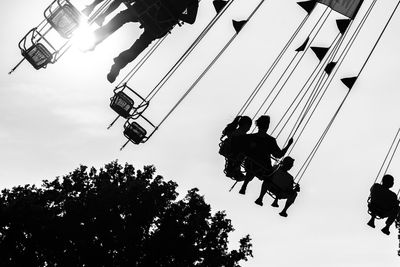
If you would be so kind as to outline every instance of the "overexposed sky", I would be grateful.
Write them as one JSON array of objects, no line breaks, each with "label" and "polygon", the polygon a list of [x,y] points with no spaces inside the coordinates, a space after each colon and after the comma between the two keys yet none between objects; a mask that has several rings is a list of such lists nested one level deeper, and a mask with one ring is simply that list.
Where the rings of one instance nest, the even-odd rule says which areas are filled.
[{"label": "overexposed sky", "polygon": [[[93,52],[84,54],[73,48],[55,64],[37,71],[26,62],[11,75],[6,74],[21,58],[17,44],[26,32],[43,20],[43,12],[51,1],[27,0],[1,1],[0,33],[2,60],[0,66],[0,188],[52,179],[67,173],[82,164],[99,167],[115,159],[133,164],[139,168],[148,164],[155,164],[160,175],[178,182],[182,193],[196,186],[215,210],[226,210],[236,230],[231,236],[232,247],[236,247],[238,238],[249,233],[253,240],[254,258],[242,265],[247,267],[282,266],[383,266],[392,267],[399,266],[397,231],[392,225],[392,234],[388,237],[379,232],[384,222],[377,222],[377,229],[373,230],[366,226],[369,217],[366,211],[368,192],[395,133],[400,126],[400,92],[397,87],[398,81],[400,11],[396,14],[354,87],[349,97],[301,183],[301,192],[295,204],[288,210],[289,218],[281,218],[276,210],[269,206],[270,199],[266,195],[263,208],[253,204],[259,193],[260,182],[256,179],[249,185],[247,195],[243,196],[237,193],[239,186],[229,193],[232,182],[222,174],[224,160],[218,153],[218,144],[221,130],[232,119],[305,15],[293,0],[266,0],[259,10],[220,59],[173,114],[147,143],[138,146],[130,144],[120,153],[119,148],[125,141],[122,132],[123,121],[119,120],[110,130],[105,129],[115,116],[108,103],[114,87],[106,79],[113,57],[131,45],[141,32],[134,22],[125,26],[106,40]],[[232,19],[245,20],[260,1],[254,0],[235,0],[233,4],[152,102],[146,114],[156,124],[193,82],[234,33],[231,24]],[[379,1],[329,88],[329,93],[317,113],[315,123],[310,123],[308,130],[310,138],[300,141],[292,156],[296,159],[295,168],[302,164],[315,142],[311,137],[318,135],[347,90],[338,79],[357,74],[398,0]],[[211,0],[202,0],[196,24],[175,28],[162,45],[131,81],[130,85],[143,95],[147,94],[192,42],[214,15]],[[314,55],[309,51],[285,88],[289,94],[300,87],[318,62]],[[343,16],[333,12],[313,45],[328,46],[336,35],[335,20]],[[324,9],[319,5],[293,44],[293,49],[298,46]],[[400,189],[400,154],[394,158],[390,171],[396,178],[395,190]],[[279,113],[271,113],[271,127],[279,120]],[[79,10],[90,1],[75,1]],[[366,0],[359,14],[364,13],[371,0]],[[265,85],[264,96],[273,84],[272,80]],[[276,79],[279,70],[271,79]],[[277,142],[282,146],[284,139]],[[129,67],[120,74],[127,73]]]}]

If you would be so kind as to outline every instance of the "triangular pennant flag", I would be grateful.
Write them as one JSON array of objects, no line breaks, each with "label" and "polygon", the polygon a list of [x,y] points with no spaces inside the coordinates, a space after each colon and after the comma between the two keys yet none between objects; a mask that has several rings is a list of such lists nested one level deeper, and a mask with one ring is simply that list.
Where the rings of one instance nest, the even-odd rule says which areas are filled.
[{"label": "triangular pennant flag", "polygon": [[326,65],[325,69],[324,69],[327,74],[330,75],[335,66],[336,66],[337,62],[331,62]]},{"label": "triangular pennant flag", "polygon": [[350,19],[339,19],[335,21],[337,22],[336,23],[339,30],[341,34],[344,34],[346,31],[351,21]]},{"label": "triangular pennant flag", "polygon": [[297,2],[297,4],[301,7],[309,14],[312,12],[316,4],[316,1],[314,0],[309,1]]},{"label": "triangular pennant flag", "polygon": [[328,48],[324,47],[311,47],[311,48],[317,57],[320,61],[324,58],[326,54],[329,50],[331,48],[327,47]]},{"label": "triangular pennant flag", "polygon": [[215,9],[218,14],[224,7],[225,7],[228,2],[227,1],[219,0],[214,0],[213,3]]},{"label": "triangular pennant flag", "polygon": [[340,80],[343,82],[344,86],[345,85],[351,90],[356,81],[358,77],[359,76],[354,76],[356,77],[344,78]]},{"label": "triangular pennant flag", "polygon": [[238,21],[234,20],[232,20],[233,26],[237,34],[240,32],[243,27],[247,22],[247,20]]},{"label": "triangular pennant flag", "polygon": [[309,37],[307,37],[307,38],[302,45],[295,50],[297,52],[299,52],[304,51],[308,43],[309,39]]}]

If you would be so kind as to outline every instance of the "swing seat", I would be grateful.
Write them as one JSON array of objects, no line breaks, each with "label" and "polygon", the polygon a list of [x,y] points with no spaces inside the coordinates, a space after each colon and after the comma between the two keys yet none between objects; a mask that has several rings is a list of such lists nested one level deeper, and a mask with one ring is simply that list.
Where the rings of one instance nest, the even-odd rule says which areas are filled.
[{"label": "swing seat", "polygon": [[281,199],[283,198],[284,192],[281,188],[272,182],[270,182],[269,184],[268,182],[267,190],[268,190],[267,192],[271,197]]},{"label": "swing seat", "polygon": [[44,45],[40,43],[37,43],[32,45],[32,46],[25,50],[21,50],[22,56],[37,70],[43,68],[45,68],[48,64],[52,62],[53,55],[50,52]]},{"label": "swing seat", "polygon": [[245,170],[249,172],[254,176],[258,178],[258,179],[262,181],[270,179],[270,175],[272,174],[273,170],[271,169],[269,169],[263,166],[254,160],[247,157],[245,161],[243,166]]},{"label": "swing seat", "polygon": [[239,156],[237,157],[226,157],[225,160],[224,174],[228,177],[236,181],[243,181],[245,178],[245,176],[241,168],[241,164],[244,159],[245,158],[240,158]]},{"label": "swing seat", "polygon": [[291,192],[286,191],[281,188],[277,185],[272,182],[268,184],[268,190],[267,192],[271,197],[279,199],[284,199],[288,198],[289,195],[290,197]]},{"label": "swing seat", "polygon": [[46,9],[45,13],[45,17],[48,22],[63,38],[70,39],[74,31],[79,27],[81,18],[80,12],[72,5],[69,1],[57,0],[58,7],[52,12],[52,7],[56,0]]},{"label": "swing seat", "polygon": [[111,97],[110,107],[122,117],[126,119],[131,115],[130,113],[134,107],[134,101],[126,94],[122,91],[118,91],[113,97]]},{"label": "swing seat", "polygon": [[141,126],[137,123],[135,122],[131,122],[126,125],[124,129],[124,135],[127,139],[135,144],[139,144],[143,142],[146,137],[147,133],[147,131]]},{"label": "swing seat", "polygon": [[375,215],[377,219],[382,219],[388,216],[388,214],[392,211],[389,209],[386,208],[388,207],[382,207],[384,206],[377,205],[371,202],[371,200],[369,197],[368,202],[368,213],[371,215]]},{"label": "swing seat", "polygon": [[232,151],[231,140],[232,139],[228,138],[220,142],[219,147],[219,154],[225,157],[226,158],[230,156]]},{"label": "swing seat", "polygon": [[297,193],[295,192],[300,192],[300,188],[299,184],[294,184],[293,186],[293,180],[292,176],[287,173],[283,172],[280,172],[278,168],[273,174],[269,180],[268,178],[267,188],[269,192],[268,193],[278,199],[285,199],[295,194]]}]

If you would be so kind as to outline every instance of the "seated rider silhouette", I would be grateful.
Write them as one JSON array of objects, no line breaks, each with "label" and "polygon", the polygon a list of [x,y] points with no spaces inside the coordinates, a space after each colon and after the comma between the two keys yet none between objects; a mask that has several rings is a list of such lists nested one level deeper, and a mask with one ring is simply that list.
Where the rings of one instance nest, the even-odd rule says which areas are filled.
[{"label": "seated rider silhouette", "polygon": [[225,170],[224,171],[227,177],[240,181],[244,180],[244,175],[241,170],[241,164],[244,159],[244,154],[240,153],[241,149],[240,147],[242,142],[241,140],[246,133],[250,130],[252,123],[251,117],[245,116],[237,116],[234,121],[228,124],[225,128],[222,133],[221,142],[219,153],[226,158]]},{"label": "seated rider silhouette", "polygon": [[246,158],[244,163],[246,172],[246,176],[243,184],[239,192],[241,194],[245,194],[248,183],[256,176],[262,180],[270,174],[272,174],[271,155],[276,158],[280,158],[284,156],[292,143],[293,143],[293,138],[289,139],[287,146],[282,149],[278,146],[275,138],[267,134],[270,121],[270,116],[262,115],[256,122],[258,132],[254,134],[250,134],[246,135],[245,144],[246,142],[244,149]]},{"label": "seated rider silhouette", "polygon": [[382,184],[376,183],[372,186],[370,192],[371,192],[368,207],[371,217],[370,221],[367,224],[373,228],[375,228],[375,219],[377,216],[381,218],[387,218],[385,227],[380,230],[385,234],[389,236],[390,232],[389,229],[390,227],[399,215],[399,201],[396,194],[389,189],[394,185],[394,179],[392,175],[387,174],[382,177]]},{"label": "seated rider silhouette", "polygon": [[261,206],[263,205],[263,197],[268,191],[275,195],[275,199],[271,206],[275,207],[279,207],[278,202],[279,199],[287,199],[283,210],[278,214],[284,217],[287,217],[287,210],[294,202],[300,189],[299,185],[294,183],[294,178],[288,171],[293,167],[294,159],[290,157],[285,157],[279,165],[274,167],[273,173],[270,175],[270,179],[264,179],[262,185],[260,195],[255,202],[257,204]]},{"label": "seated rider silhouette", "polygon": [[139,22],[140,17],[145,20],[143,32],[130,48],[122,52],[116,57],[110,71],[107,76],[109,82],[114,82],[121,69],[136,58],[154,40],[164,36],[180,21],[186,22],[190,24],[194,23],[197,15],[198,5],[198,0],[144,0],[140,1],[135,1],[125,10],[120,12],[105,25],[95,31],[95,46],[100,43],[124,24],[130,22]]},{"label": "seated rider silhouette", "polygon": [[[113,0],[104,12],[98,16],[95,20],[95,21],[98,25],[102,26],[106,17],[118,8],[123,2],[127,3],[131,3],[136,0]],[[94,0],[91,4],[86,6],[81,12],[87,16],[88,16],[92,13],[96,6],[105,1],[103,0]]]}]

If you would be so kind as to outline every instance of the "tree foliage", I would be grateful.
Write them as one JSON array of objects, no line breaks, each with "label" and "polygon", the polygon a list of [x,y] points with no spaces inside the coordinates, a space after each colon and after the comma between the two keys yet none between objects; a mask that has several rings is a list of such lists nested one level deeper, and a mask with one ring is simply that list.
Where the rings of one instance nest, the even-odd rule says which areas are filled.
[{"label": "tree foliage", "polygon": [[228,234],[234,230],[230,220],[226,218],[224,212],[210,213],[210,207],[198,193],[197,189],[191,189],[183,199],[177,200],[177,184],[155,175],[155,168],[151,166],[144,167],[143,171],[137,170],[131,165],[122,166],[115,161],[98,170],[82,166],[64,177],[51,181],[45,180],[41,187],[26,185],[3,190],[0,195],[0,266],[97,266],[202,266],[206,267],[221,266],[240,266],[239,262],[253,255],[249,236],[242,238],[238,250],[228,250]]}]

